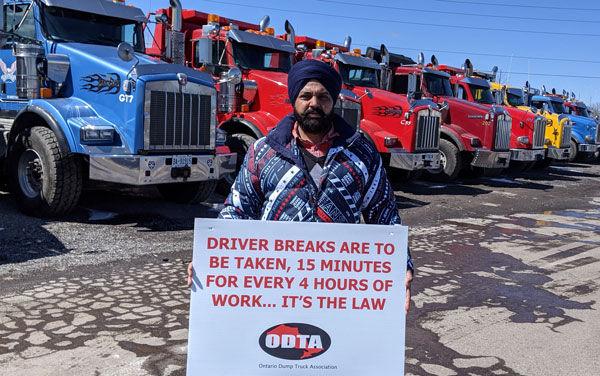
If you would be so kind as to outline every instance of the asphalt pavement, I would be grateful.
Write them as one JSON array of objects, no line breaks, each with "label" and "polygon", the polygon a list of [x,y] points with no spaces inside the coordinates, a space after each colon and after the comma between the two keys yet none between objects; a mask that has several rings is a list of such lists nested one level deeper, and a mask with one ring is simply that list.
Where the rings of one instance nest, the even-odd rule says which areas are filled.
[{"label": "asphalt pavement", "polygon": [[[409,240],[417,271],[413,288],[413,304],[407,319],[406,375],[593,375],[598,374],[600,346],[600,309],[600,163],[556,165],[546,170],[503,175],[497,178],[461,179],[449,185],[419,180],[408,184],[394,183],[400,214],[409,229]],[[186,363],[189,291],[185,285],[185,268],[192,254],[193,218],[216,217],[225,197],[214,194],[209,203],[191,206],[164,202],[153,189],[130,189],[126,191],[85,191],[77,211],[66,217],[52,220],[27,217],[19,213],[9,193],[0,192],[0,366],[4,375],[184,375]]]}]

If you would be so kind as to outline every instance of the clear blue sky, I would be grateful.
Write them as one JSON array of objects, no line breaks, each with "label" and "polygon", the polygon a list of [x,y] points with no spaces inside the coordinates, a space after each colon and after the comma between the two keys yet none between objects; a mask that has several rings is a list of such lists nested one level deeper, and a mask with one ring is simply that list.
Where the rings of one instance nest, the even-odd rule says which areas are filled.
[{"label": "clear blue sky", "polygon": [[[522,87],[527,79],[538,89],[543,84],[549,89],[555,87],[560,93],[564,89],[575,92],[578,98],[588,103],[600,103],[600,1],[592,0],[574,1],[554,0],[519,1],[515,0],[420,0],[416,1],[368,0],[311,0],[289,1],[258,0],[254,1],[231,0],[180,0],[184,9],[192,9],[249,22],[257,23],[267,13],[277,34],[283,34],[286,18],[292,23],[297,35],[305,35],[342,44],[346,35],[351,35],[353,48],[361,48],[364,52],[367,46],[379,47],[384,42],[390,51],[407,55],[416,60],[419,52],[424,52],[427,62],[434,53],[441,63],[460,67],[466,58],[470,59],[477,70],[490,71],[494,65],[499,66],[500,82]],[[170,6],[168,0],[127,0],[128,3],[141,8],[145,13]]]}]

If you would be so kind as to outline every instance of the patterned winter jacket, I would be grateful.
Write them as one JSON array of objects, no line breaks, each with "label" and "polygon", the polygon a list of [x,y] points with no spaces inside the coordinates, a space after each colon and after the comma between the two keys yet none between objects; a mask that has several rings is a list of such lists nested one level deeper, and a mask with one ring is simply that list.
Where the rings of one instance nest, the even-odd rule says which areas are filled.
[{"label": "patterned winter jacket", "polygon": [[[239,173],[226,200],[224,209],[219,214],[219,218],[349,223],[360,223],[361,212],[366,223],[371,224],[401,224],[393,191],[388,180],[379,155],[376,149],[339,116],[335,115],[333,122],[335,131],[339,133],[327,155],[320,180],[320,184],[316,184],[308,172],[300,150],[292,135],[295,118],[290,114],[283,118],[269,134],[255,142],[249,149]],[[408,268],[412,269],[409,252]]]}]

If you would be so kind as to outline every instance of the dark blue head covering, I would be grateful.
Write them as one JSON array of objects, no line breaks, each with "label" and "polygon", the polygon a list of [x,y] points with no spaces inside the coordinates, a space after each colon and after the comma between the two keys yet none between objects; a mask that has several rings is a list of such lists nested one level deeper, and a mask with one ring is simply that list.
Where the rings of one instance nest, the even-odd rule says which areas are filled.
[{"label": "dark blue head covering", "polygon": [[335,103],[340,92],[342,83],[339,73],[332,67],[328,64],[317,60],[308,59],[297,62],[290,70],[288,76],[288,91],[290,100],[293,107],[297,97],[304,86],[312,79],[318,80],[327,90]]}]

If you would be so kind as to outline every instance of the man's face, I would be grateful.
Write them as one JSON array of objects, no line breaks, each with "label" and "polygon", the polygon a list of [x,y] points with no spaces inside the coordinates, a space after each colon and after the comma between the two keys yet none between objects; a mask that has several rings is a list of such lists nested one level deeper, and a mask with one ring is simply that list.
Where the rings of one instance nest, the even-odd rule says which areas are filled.
[{"label": "man's face", "polygon": [[294,104],[294,111],[295,117],[303,131],[310,133],[325,133],[331,128],[331,120],[333,116],[333,104],[334,102],[326,88],[317,80],[310,80],[301,90]]}]

